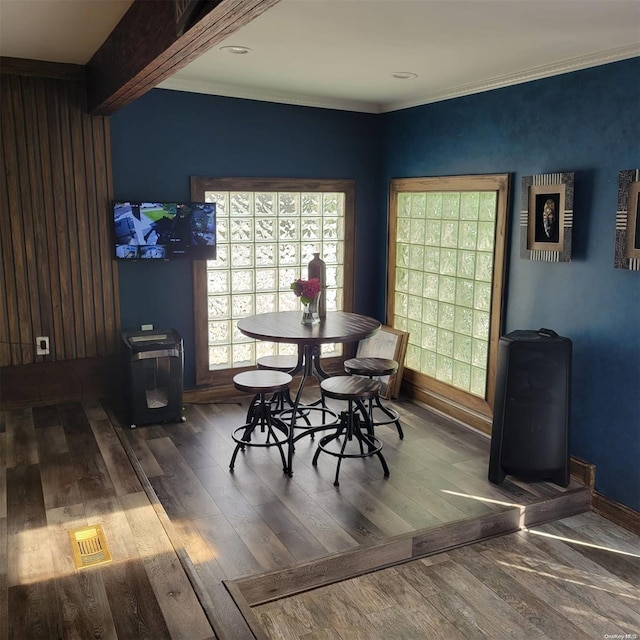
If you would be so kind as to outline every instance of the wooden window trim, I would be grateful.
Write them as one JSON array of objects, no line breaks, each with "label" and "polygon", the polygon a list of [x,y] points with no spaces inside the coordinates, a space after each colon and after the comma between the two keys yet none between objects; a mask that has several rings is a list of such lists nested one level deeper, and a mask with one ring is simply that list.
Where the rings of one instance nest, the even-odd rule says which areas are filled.
[{"label": "wooden window trim", "polygon": [[389,191],[388,255],[389,259],[387,286],[387,302],[386,323],[393,327],[395,303],[395,281],[397,210],[398,194],[403,192],[454,191],[495,191],[497,195],[496,222],[494,253],[494,275],[492,285],[491,319],[488,358],[486,399],[480,398],[405,367],[404,376],[405,386],[409,395],[430,405],[485,432],[490,432],[493,413],[499,340],[502,331],[505,284],[510,174],[490,174],[488,175],[407,178],[391,180]]},{"label": "wooden window trim", "polygon": [[[343,263],[344,275],[343,290],[344,294],[343,307],[344,311],[353,311],[355,267],[355,181],[338,179],[260,178],[225,178],[191,177],[191,197],[193,201],[202,201],[206,191],[305,191],[340,192],[345,194],[344,245],[345,249]],[[196,384],[213,388],[222,395],[227,393],[233,389],[232,377],[242,369],[209,370],[208,358],[207,317],[206,290],[207,284],[206,261],[193,261]]]}]

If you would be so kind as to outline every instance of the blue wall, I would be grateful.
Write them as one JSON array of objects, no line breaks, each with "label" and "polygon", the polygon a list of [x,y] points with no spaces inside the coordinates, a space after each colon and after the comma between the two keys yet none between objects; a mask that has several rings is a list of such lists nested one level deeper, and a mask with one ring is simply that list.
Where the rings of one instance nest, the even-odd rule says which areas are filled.
[{"label": "blue wall", "polygon": [[[618,171],[640,167],[640,58],[525,84],[378,116],[158,90],[154,90],[111,117],[114,194],[117,199],[189,199],[189,176],[354,178],[356,182],[356,311],[384,318],[384,285],[371,286],[372,282],[385,283],[387,184],[392,177],[501,173],[513,174],[505,333],[518,328],[551,327],[574,342],[571,454],[597,465],[596,489],[602,494],[640,511],[640,274],[613,269],[614,233]],[[193,291],[191,265],[179,262],[119,264],[122,328],[136,329],[143,323],[175,328],[185,337],[185,386],[194,385]],[[559,171],[575,171],[574,241],[572,262],[559,264],[533,262],[519,259],[518,209],[521,177]]]},{"label": "blue wall", "polygon": [[[380,244],[385,235],[384,220],[380,219],[378,197],[380,169],[380,120],[372,115],[259,102],[164,90],[154,90],[111,116],[111,131],[114,195],[115,199],[190,200],[190,176],[225,177],[288,177],[354,179],[356,183],[356,225],[359,229],[356,246],[356,280],[378,268],[378,254],[368,249],[374,242]],[[183,336],[185,353],[185,388],[195,385],[193,290],[192,266],[190,262],[141,262],[118,264],[122,330],[139,330],[141,324],[151,323],[157,328],[175,328]],[[384,288],[357,287],[354,310],[377,317],[383,305]]]},{"label": "blue wall", "polygon": [[[385,178],[492,173],[512,173],[506,324],[503,331],[549,327],[573,341],[573,374],[571,454],[597,465],[596,489],[602,494],[640,511],[640,273],[613,269],[618,176],[621,170],[640,168],[640,58],[475,95],[384,115]],[[572,263],[545,263],[520,259],[519,214],[522,177],[560,171],[575,171],[574,225]]]}]

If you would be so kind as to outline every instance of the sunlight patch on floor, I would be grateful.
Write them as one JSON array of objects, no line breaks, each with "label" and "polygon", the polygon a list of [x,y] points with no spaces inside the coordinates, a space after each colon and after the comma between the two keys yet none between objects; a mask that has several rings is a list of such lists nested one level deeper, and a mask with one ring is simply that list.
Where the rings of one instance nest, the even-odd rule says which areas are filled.
[{"label": "sunlight patch on floor", "polygon": [[484,497],[445,489],[440,489],[443,493],[476,500],[483,502],[495,504],[522,509],[526,508],[525,505],[503,501],[498,500]]},{"label": "sunlight patch on floor", "polygon": [[558,573],[553,573],[537,568],[523,565],[523,564],[499,560],[495,562],[500,566],[525,573],[534,574],[542,578],[574,585],[609,594],[615,597],[640,602],[640,593],[636,595],[619,591],[614,589],[598,585],[591,581],[588,572],[580,570],[573,570],[580,576],[574,577],[567,575],[561,575],[562,567],[558,567]]},{"label": "sunlight patch on floor", "polygon": [[545,532],[525,528],[524,532],[532,534],[552,538],[568,543],[580,545],[613,553],[640,558],[640,554],[636,554],[634,553],[603,546],[579,540]]}]

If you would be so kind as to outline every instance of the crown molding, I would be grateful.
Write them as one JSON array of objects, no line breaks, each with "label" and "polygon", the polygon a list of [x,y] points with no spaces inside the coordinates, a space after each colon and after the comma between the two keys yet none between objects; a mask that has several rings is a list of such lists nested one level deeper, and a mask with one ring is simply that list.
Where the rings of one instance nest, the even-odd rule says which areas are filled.
[{"label": "crown molding", "polygon": [[172,77],[159,84],[156,88],[246,99],[301,106],[369,113],[380,113],[379,105],[370,102],[333,98],[328,98],[268,90],[262,90],[257,88],[218,84],[213,82],[183,78]]},{"label": "crown molding", "polygon": [[485,81],[460,86],[437,92],[419,94],[407,100],[402,101],[382,103],[305,95],[220,84],[189,78],[171,77],[159,84],[158,88],[215,95],[302,106],[380,114],[447,100],[519,84],[611,63],[640,56],[640,44],[635,44],[595,54],[574,58],[550,65],[535,67],[525,71],[498,77]]},{"label": "crown molding", "polygon": [[519,84],[611,63],[640,56],[640,44],[633,45],[607,51],[598,54],[568,59],[559,63],[537,67],[515,74],[510,74],[482,82],[465,85],[445,91],[421,95],[410,100],[392,103],[386,103],[380,111],[388,112],[456,98]]}]

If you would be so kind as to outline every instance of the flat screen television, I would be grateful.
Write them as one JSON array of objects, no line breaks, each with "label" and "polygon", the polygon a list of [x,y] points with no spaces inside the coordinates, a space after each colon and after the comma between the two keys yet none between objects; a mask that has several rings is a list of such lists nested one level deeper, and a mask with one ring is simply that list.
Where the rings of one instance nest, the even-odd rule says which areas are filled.
[{"label": "flat screen television", "polygon": [[167,260],[180,259],[203,260],[216,259],[216,205],[212,203],[185,203],[117,201],[113,203],[115,250],[115,259],[136,260],[150,259]]}]

